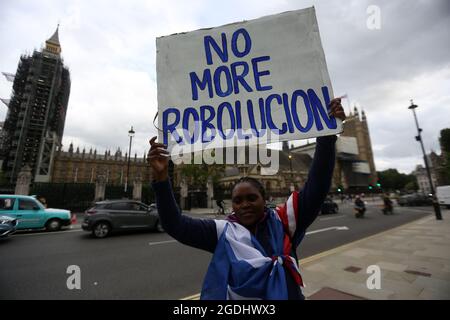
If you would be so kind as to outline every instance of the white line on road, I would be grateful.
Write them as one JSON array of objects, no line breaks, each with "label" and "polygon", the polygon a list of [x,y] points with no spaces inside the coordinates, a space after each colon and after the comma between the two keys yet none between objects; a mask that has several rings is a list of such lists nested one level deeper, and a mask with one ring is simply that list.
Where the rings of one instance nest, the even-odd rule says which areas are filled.
[{"label": "white line on road", "polygon": [[166,241],[154,242],[149,242],[149,245],[156,245],[170,243],[177,242],[177,240],[170,240]]},{"label": "white line on road", "polygon": [[345,215],[341,215],[339,216],[324,218],[320,218],[319,221],[323,221],[336,219],[346,217]]},{"label": "white line on road", "polygon": [[335,230],[349,230],[349,228],[345,226],[336,226],[334,227],[330,227],[322,229],[315,230],[307,232],[306,235],[308,235],[322,232],[326,231]]},{"label": "white line on road", "polygon": [[[433,213],[433,211],[430,211],[425,209],[421,210],[423,209],[416,209],[408,207],[399,207],[397,208],[402,210],[409,211],[414,211],[424,213]],[[394,212],[395,214],[395,211]]]}]

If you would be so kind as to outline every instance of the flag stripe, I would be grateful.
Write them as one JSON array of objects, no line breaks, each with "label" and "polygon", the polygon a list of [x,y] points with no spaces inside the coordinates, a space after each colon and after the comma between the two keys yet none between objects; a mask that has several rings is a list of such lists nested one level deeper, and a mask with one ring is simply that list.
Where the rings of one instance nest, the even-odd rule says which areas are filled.
[{"label": "flag stripe", "polygon": [[287,211],[288,225],[289,233],[291,237],[294,235],[296,227],[296,223],[295,212],[293,201],[294,203],[294,197],[292,193],[287,202]]}]

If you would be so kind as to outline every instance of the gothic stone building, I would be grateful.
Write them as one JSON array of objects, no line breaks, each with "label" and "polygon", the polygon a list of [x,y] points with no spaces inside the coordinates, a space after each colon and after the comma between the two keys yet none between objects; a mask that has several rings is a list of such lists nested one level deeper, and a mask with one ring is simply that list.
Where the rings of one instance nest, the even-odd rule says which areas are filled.
[{"label": "gothic stone building", "polygon": [[136,154],[130,160],[129,172],[127,181],[128,161],[128,154],[122,155],[120,148],[112,155],[110,151],[107,151],[103,154],[97,154],[97,151],[90,149],[88,153],[84,148],[81,152],[78,147],[74,150],[72,143],[68,150],[64,151],[60,147],[55,154],[51,177],[51,181],[57,183],[67,182],[74,183],[95,183],[99,175],[104,177],[108,185],[125,185],[126,181],[130,187],[135,179],[139,179],[144,182],[151,180],[151,176],[150,167],[147,165],[145,153],[143,158],[138,158]]},{"label": "gothic stone building", "polygon": [[[368,189],[369,185],[375,187],[378,180],[374,160],[367,119],[364,111],[361,112],[361,118],[355,106],[354,112],[349,114],[343,126],[343,131],[338,138],[336,145],[336,160],[334,174],[333,173],[332,191],[336,191],[338,188],[352,192],[362,192]],[[290,153],[304,153],[314,157],[315,143],[311,143],[306,145],[291,149]]]}]

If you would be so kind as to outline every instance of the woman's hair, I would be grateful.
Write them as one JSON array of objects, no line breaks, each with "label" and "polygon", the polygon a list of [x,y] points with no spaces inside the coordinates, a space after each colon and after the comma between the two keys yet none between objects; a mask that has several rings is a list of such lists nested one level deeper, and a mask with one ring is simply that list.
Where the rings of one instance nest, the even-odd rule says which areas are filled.
[{"label": "woman's hair", "polygon": [[246,177],[241,177],[233,186],[231,190],[231,192],[232,194],[235,188],[235,187],[241,183],[248,183],[250,184],[258,190],[261,195],[263,199],[266,199],[265,193],[265,189],[261,182],[256,179],[251,177],[245,176]]}]

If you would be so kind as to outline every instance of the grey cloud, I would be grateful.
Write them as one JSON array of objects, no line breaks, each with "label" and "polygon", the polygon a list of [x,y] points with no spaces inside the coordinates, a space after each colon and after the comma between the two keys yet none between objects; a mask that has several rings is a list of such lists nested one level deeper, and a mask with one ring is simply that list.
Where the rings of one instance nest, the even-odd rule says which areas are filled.
[{"label": "grey cloud", "polygon": [[[450,93],[441,82],[450,83],[449,74],[438,74],[439,70],[450,70],[448,33],[450,29],[450,2],[445,0],[425,1],[394,0],[320,1],[236,1],[222,2],[204,1],[176,2],[110,1],[7,1],[0,5],[0,28],[11,32],[1,32],[0,41],[6,45],[0,53],[0,70],[14,72],[21,53],[39,47],[53,31],[58,20],[71,14],[77,8],[76,24],[66,26],[63,19],[60,34],[64,59],[71,69],[72,79],[72,92],[67,117],[64,144],[77,137],[80,143],[106,148],[126,147],[128,126],[132,124],[138,129],[133,145],[140,155],[148,146],[147,137],[155,133],[152,123],[157,100],[141,86],[135,91],[129,89],[142,81],[142,77],[132,72],[144,72],[148,77],[149,90],[155,90],[155,37],[180,32],[215,26],[281,12],[315,6],[327,62],[335,94],[348,93],[351,100],[364,107],[367,113],[377,167],[392,166],[410,172],[417,163],[421,163],[421,152],[418,143],[414,140],[415,128],[411,112],[407,108],[410,98],[417,99],[419,120],[424,131],[424,140],[427,150],[437,147],[437,137],[442,128],[449,126],[450,111],[446,107],[450,102]],[[381,30],[368,30],[366,26],[367,14],[366,10],[369,5],[378,5],[381,10]],[[121,82],[114,87],[105,88],[105,74],[110,67],[131,71]],[[0,91],[1,97],[8,97],[10,88],[1,79]],[[129,102],[126,109],[119,109],[125,102]],[[113,107],[108,113],[106,103]],[[0,113],[3,117],[6,113],[3,107]],[[142,96],[148,97],[144,102]]]}]

